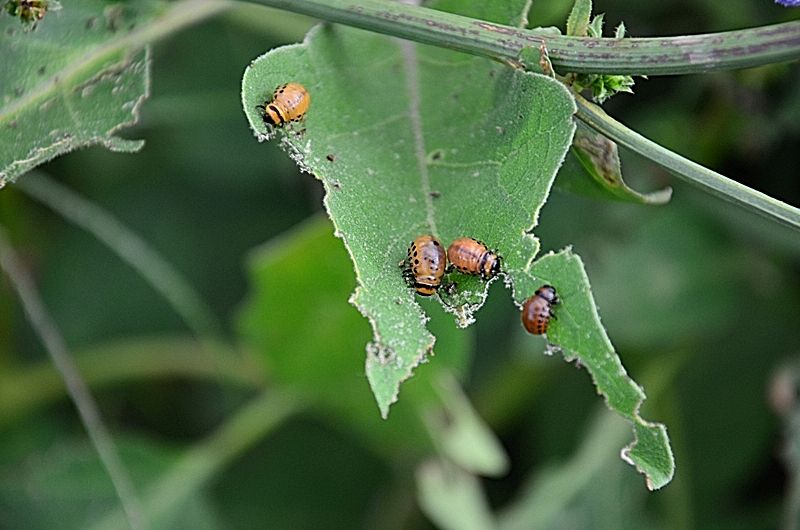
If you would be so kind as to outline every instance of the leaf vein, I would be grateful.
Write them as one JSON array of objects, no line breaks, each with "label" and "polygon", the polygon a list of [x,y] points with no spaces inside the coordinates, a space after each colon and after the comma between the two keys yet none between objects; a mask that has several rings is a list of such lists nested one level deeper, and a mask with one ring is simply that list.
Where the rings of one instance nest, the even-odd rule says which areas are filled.
[{"label": "leaf vein", "polygon": [[405,41],[399,41],[403,56],[406,82],[409,98],[409,120],[414,141],[415,155],[420,176],[421,189],[426,208],[426,221],[431,233],[435,235],[438,233],[435,220],[433,202],[432,202],[430,178],[426,157],[425,139],[422,127],[420,87],[419,80],[418,62],[415,44]]}]

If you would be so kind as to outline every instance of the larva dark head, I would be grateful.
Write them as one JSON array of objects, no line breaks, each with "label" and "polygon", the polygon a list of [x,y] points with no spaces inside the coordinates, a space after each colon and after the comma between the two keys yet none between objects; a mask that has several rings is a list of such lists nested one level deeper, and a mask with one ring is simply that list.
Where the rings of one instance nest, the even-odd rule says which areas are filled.
[{"label": "larva dark head", "polygon": [[500,272],[501,268],[501,258],[495,253],[491,251],[487,251],[487,255],[482,273],[482,277],[487,280],[492,278]]},{"label": "larva dark head", "polygon": [[551,304],[558,304],[559,300],[555,288],[549,285],[544,285],[536,290],[535,295],[542,298]]}]

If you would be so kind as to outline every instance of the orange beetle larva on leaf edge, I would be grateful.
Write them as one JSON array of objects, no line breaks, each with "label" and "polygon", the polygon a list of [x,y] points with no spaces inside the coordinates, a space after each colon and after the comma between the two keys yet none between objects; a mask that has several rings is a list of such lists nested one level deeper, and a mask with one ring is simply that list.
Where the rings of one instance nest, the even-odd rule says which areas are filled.
[{"label": "orange beetle larva on leaf edge", "polygon": [[555,318],[553,311],[553,306],[558,304],[559,300],[555,288],[549,285],[543,285],[529,298],[524,302],[521,317],[523,325],[528,332],[535,335],[541,335],[546,333],[551,318]]},{"label": "orange beetle larva on leaf edge", "polygon": [[438,239],[431,235],[423,235],[416,238],[411,244],[408,251],[406,275],[410,283],[413,279],[413,286],[418,294],[422,296],[431,296],[436,293],[441,284],[447,263],[445,251]]},{"label": "orange beetle larva on leaf edge", "polygon": [[304,86],[298,83],[286,83],[276,88],[270,101],[256,107],[262,110],[264,122],[275,126],[281,126],[288,122],[299,121],[306,113],[310,105],[310,95]]}]

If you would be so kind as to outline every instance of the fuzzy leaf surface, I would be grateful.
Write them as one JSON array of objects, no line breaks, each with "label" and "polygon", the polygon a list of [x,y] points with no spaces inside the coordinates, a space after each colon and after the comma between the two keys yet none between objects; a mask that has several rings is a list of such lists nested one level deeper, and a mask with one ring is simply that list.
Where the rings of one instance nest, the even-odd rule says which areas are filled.
[{"label": "fuzzy leaf surface", "polygon": [[[444,244],[463,235],[480,238],[499,250],[511,268],[524,266],[538,250],[538,241],[528,233],[572,138],[574,103],[562,85],[544,76],[515,71],[489,61],[439,49],[419,46],[348,28],[319,27],[302,44],[273,50],[250,65],[243,79],[243,104],[253,129],[264,135],[267,131],[256,106],[268,99],[276,86],[289,80],[302,83],[311,91],[312,105],[303,123],[291,125],[282,139],[300,166],[321,179],[326,189],[325,205],[354,262],[359,283],[352,301],[372,323],[374,338],[368,349],[367,374],[383,415],[396,398],[400,382],[407,378],[433,347],[434,338],[425,328],[426,317],[398,267],[411,241],[420,234],[434,233]],[[465,326],[485,297],[483,284],[476,278],[458,277],[458,295],[443,301]]]}]

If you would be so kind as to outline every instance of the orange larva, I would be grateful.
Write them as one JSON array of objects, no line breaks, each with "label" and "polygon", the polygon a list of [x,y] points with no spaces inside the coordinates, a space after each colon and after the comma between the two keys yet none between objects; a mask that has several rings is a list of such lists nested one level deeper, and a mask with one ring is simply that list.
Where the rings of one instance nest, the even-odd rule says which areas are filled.
[{"label": "orange larva", "polygon": [[456,269],[465,274],[476,275],[480,275],[484,280],[488,280],[497,274],[500,270],[500,263],[501,259],[495,252],[490,250],[485,244],[475,239],[468,237],[461,237],[452,242],[447,251],[447,257],[450,262]]},{"label": "orange larva", "polygon": [[445,251],[438,239],[431,235],[424,235],[416,238],[411,244],[408,250],[407,265],[407,274],[417,293],[422,296],[430,296],[436,293],[441,284],[447,262]]},{"label": "orange larva", "polygon": [[310,104],[310,95],[304,86],[298,83],[288,83],[279,86],[275,90],[272,99],[264,104],[255,107],[262,110],[264,122],[276,126],[280,126],[288,122],[298,121],[304,116],[308,109]]},{"label": "orange larva", "polygon": [[553,311],[553,306],[559,303],[559,300],[555,288],[549,285],[544,285],[537,289],[534,295],[527,299],[523,305],[522,314],[521,316],[523,325],[528,332],[535,335],[541,335],[546,333],[551,318],[555,318]]}]

